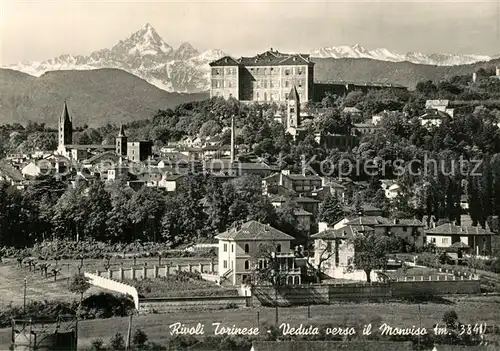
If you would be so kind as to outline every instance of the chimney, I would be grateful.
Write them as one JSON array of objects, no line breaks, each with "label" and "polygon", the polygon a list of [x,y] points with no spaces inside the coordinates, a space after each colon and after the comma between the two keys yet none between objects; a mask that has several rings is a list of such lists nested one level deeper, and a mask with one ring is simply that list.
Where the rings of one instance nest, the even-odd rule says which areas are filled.
[{"label": "chimney", "polygon": [[472,75],[472,81],[475,83],[477,80],[477,74],[475,71]]},{"label": "chimney", "polygon": [[231,164],[235,162],[235,134],[234,119],[234,115],[232,115],[231,120],[231,145],[230,156]]}]

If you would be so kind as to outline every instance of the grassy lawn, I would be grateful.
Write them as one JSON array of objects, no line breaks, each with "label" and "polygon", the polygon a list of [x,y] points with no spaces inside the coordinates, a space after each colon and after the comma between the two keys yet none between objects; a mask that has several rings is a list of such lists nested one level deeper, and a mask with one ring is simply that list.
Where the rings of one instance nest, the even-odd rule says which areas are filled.
[{"label": "grassy lawn", "polygon": [[[297,326],[301,323],[319,325],[328,323],[342,327],[350,326],[357,327],[370,322],[375,329],[383,323],[401,327],[419,326],[418,306],[414,304],[394,303],[380,304],[370,303],[311,306],[311,319],[307,319],[307,307],[280,308],[279,313],[280,323],[285,322]],[[224,326],[253,327],[266,323],[269,325],[274,324],[274,308],[249,308],[248,309],[232,310],[188,312],[174,312],[167,314],[156,314],[135,316],[133,320],[133,329],[139,328],[145,331],[151,341],[162,343],[171,337],[169,333],[169,325],[178,321],[193,327],[198,323],[205,324],[205,335],[213,335],[212,322],[221,322]],[[422,326],[429,329],[436,323],[440,321],[446,311],[455,310],[463,323],[486,323],[490,325],[500,325],[500,297],[457,297],[451,298],[444,303],[426,303],[420,305]],[[99,320],[82,321],[79,325],[80,345],[89,344],[93,339],[100,338],[107,342],[111,336],[118,332],[126,336],[128,321],[128,317]],[[0,329],[0,349],[6,349],[10,342],[10,329]],[[257,312],[259,312],[259,325],[257,321]],[[266,331],[261,328],[261,334]]]},{"label": "grassy lawn", "polygon": [[215,296],[230,295],[237,296],[238,294],[236,289],[232,288],[225,288],[217,285],[213,282],[208,281],[195,277],[194,273],[193,275],[184,274],[178,275],[174,274],[167,277],[163,277],[155,279],[137,280],[125,280],[125,282],[136,287],[138,291],[139,295],[149,298],[166,297],[182,297],[205,296]]}]

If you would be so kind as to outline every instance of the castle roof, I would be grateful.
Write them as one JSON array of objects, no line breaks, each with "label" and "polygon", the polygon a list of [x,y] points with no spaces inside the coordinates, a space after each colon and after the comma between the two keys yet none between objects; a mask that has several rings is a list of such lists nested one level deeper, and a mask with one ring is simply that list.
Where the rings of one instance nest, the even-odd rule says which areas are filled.
[{"label": "castle roof", "polygon": [[286,54],[272,49],[263,53],[250,57],[242,57],[238,59],[235,59],[229,56],[223,57],[210,63],[210,66],[237,66],[241,65],[246,66],[265,66],[288,65],[314,65],[314,62],[310,60],[310,55],[306,54]]}]

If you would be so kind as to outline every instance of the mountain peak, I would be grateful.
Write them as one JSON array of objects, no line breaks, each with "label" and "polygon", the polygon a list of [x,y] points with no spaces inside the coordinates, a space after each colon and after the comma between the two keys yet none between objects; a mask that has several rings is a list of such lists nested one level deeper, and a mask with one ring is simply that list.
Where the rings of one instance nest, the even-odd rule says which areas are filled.
[{"label": "mountain peak", "polygon": [[182,42],[178,49],[174,52],[174,59],[179,60],[184,60],[199,55],[199,53],[190,43],[186,42]]}]

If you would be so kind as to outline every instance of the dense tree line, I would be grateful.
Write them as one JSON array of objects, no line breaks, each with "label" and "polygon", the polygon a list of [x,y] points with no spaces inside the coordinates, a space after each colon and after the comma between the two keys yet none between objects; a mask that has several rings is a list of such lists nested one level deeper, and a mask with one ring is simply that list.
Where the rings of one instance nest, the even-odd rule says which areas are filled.
[{"label": "dense tree line", "polygon": [[267,197],[261,195],[260,178],[253,176],[245,176],[223,183],[204,175],[187,175],[178,192],[171,194],[156,188],[146,187],[134,191],[121,182],[105,183],[97,181],[87,186],[80,184],[73,186],[49,178],[30,185],[26,190],[21,191],[4,183],[0,183],[0,246],[24,247],[46,239],[91,240],[110,242],[131,242],[138,241],[163,242],[173,246],[198,240],[208,239],[238,223],[253,219],[282,229],[296,236],[299,241],[303,238],[301,230],[297,228],[295,213],[296,205],[288,204],[277,210],[272,205]]}]

